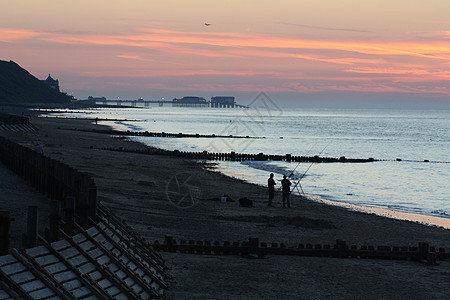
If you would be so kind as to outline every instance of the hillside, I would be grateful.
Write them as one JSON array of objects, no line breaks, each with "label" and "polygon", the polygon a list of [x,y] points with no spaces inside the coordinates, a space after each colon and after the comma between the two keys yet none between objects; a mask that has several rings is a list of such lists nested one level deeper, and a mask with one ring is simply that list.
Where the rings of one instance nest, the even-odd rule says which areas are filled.
[{"label": "hillside", "polygon": [[32,75],[13,61],[0,61],[0,103],[67,103],[70,101],[70,97],[48,86]]}]

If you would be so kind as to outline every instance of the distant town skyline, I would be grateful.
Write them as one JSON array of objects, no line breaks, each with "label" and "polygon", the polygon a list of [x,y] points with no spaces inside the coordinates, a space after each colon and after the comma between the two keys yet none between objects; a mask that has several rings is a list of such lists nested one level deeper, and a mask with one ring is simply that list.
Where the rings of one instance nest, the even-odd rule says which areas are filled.
[{"label": "distant town skyline", "polygon": [[0,59],[14,61],[40,79],[44,79],[50,74],[59,81],[62,90],[80,99],[89,97],[161,99],[194,95],[208,98],[214,96],[235,96],[238,102],[248,102],[261,91],[288,105],[377,107],[390,106],[450,108],[450,0],[436,0],[426,2],[417,0],[377,1],[346,0],[340,1],[230,1],[226,2],[204,1],[147,1],[143,0],[117,1],[42,1],[18,0],[3,5],[0,21]]}]

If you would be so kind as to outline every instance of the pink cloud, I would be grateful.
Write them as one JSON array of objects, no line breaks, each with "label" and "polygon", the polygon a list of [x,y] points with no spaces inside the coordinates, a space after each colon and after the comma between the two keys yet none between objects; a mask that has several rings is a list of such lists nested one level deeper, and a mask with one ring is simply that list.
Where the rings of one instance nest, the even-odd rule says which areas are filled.
[{"label": "pink cloud", "polygon": [[[80,70],[81,77],[96,78],[105,78],[109,85],[134,86],[133,81],[119,83],[110,78],[150,78],[154,81],[168,81],[167,87],[171,89],[189,90],[202,89],[215,89],[243,91],[293,91],[304,92],[327,91],[349,91],[419,93],[448,93],[448,89],[440,87],[441,82],[450,80],[450,71],[444,68],[450,63],[450,45],[448,41],[430,39],[426,42],[411,40],[353,40],[337,39],[323,40],[303,39],[292,36],[279,36],[246,32],[189,32],[146,28],[142,28],[128,34],[110,34],[39,32],[31,30],[0,28],[0,41],[10,43],[20,42],[32,45],[38,40],[42,48],[40,56],[47,56],[53,47],[57,49],[53,53],[51,62],[55,62],[55,56],[66,55],[74,59],[68,60],[63,56],[58,62],[67,63],[66,68]],[[142,83],[149,88],[161,88],[167,85],[163,82]],[[186,84],[179,84],[181,77],[185,77]],[[240,83],[230,81],[235,76]],[[449,32],[441,32],[438,34],[448,36]],[[34,46],[35,55],[40,55]]]},{"label": "pink cloud", "polygon": [[[394,41],[384,42],[369,42],[339,41],[304,40],[292,37],[285,37],[281,38],[268,35],[235,32],[235,33],[182,32],[156,29],[139,29],[143,34],[119,35],[62,35],[54,34],[49,37],[43,37],[42,39],[53,43],[116,46],[123,46],[149,48],[161,48],[168,49],[176,45],[186,54],[194,54],[196,51],[187,51],[186,45],[198,47],[203,46],[232,48],[237,49],[247,48],[274,49],[312,49],[337,50],[369,55],[401,55],[450,61],[449,44],[427,44],[411,42],[398,42]],[[324,58],[307,56],[299,54],[299,58],[330,61],[334,58]],[[335,60],[333,62],[345,64],[352,63],[345,60]],[[196,50],[206,50],[194,48]],[[204,52],[211,54],[212,52]]]},{"label": "pink cloud", "polygon": [[118,54],[120,55],[116,55],[116,57],[126,59],[139,61],[146,62],[150,62],[155,60],[153,59],[145,58],[138,55],[132,55],[122,54]]},{"label": "pink cloud", "polygon": [[450,79],[450,71],[446,70],[442,70],[438,69],[439,70],[419,69],[401,69],[389,67],[383,68],[357,67],[359,68],[354,68],[342,71],[345,72],[354,73],[371,74],[394,75],[404,75],[419,76],[422,78],[432,78],[433,80],[440,79],[444,80],[445,79]]},{"label": "pink cloud", "polygon": [[40,34],[42,33],[31,30],[23,29],[14,29],[0,28],[0,41],[3,42],[13,42],[21,40],[26,40],[42,35]]},{"label": "pink cloud", "polygon": [[242,71],[211,70],[172,70],[160,71],[156,72],[152,70],[139,70],[128,73],[104,71],[106,72],[83,72],[83,75],[94,77],[132,77],[165,77],[200,76],[204,75],[213,76],[245,76],[243,77],[262,75],[272,75],[276,76],[278,73],[270,72]]}]

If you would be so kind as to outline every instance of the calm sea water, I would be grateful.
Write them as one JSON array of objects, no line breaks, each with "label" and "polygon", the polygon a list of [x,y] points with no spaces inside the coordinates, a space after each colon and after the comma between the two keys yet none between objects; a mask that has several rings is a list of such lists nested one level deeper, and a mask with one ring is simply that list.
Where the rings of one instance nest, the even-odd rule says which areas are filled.
[{"label": "calm sea water", "polygon": [[146,122],[108,122],[106,123],[123,129],[158,132],[253,136],[259,138],[251,139],[219,138],[136,138],[141,142],[164,149],[190,151],[231,152],[304,155],[309,156],[317,155],[333,157],[362,158],[372,157],[383,161],[367,163],[294,163],[270,161],[219,162],[219,170],[227,174],[265,186],[269,172],[273,172],[277,180],[294,172],[293,181],[304,175],[299,186],[307,194],[318,195],[325,199],[358,205],[450,219],[450,111],[416,110],[332,109],[282,109],[273,106],[263,105],[252,109],[225,109],[154,107],[150,109],[102,109],[89,111],[86,117],[140,119]]}]

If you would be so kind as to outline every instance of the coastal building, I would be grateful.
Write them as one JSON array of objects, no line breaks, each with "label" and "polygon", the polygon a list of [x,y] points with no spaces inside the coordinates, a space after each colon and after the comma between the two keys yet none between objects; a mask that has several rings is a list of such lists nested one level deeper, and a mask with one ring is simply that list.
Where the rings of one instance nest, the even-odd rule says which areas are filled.
[{"label": "coastal building", "polygon": [[52,78],[50,73],[46,79],[47,80],[41,80],[41,81],[49,86],[54,89],[58,91],[60,91],[59,85],[59,81]]},{"label": "coastal building", "polygon": [[88,99],[89,101],[93,101],[96,102],[98,101],[101,102],[99,101],[103,102],[107,100],[106,97],[97,97],[89,96]]},{"label": "coastal building", "polygon": [[208,102],[203,97],[191,96],[186,96],[180,99],[174,98],[172,104],[173,107],[208,107]]},{"label": "coastal building", "polygon": [[236,104],[235,99],[235,97],[229,96],[217,96],[211,98],[211,107],[214,108],[224,108],[222,107],[230,108],[234,108]]},{"label": "coastal building", "polygon": [[99,103],[105,105],[106,105],[108,100],[107,101],[106,97],[97,97],[89,96],[88,99],[84,100],[77,100],[77,103],[87,105],[95,105]]}]

